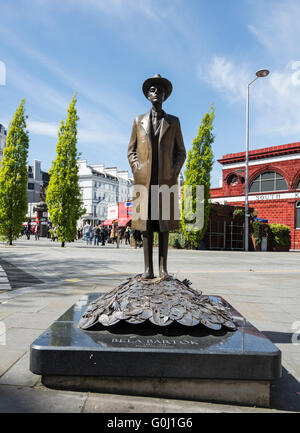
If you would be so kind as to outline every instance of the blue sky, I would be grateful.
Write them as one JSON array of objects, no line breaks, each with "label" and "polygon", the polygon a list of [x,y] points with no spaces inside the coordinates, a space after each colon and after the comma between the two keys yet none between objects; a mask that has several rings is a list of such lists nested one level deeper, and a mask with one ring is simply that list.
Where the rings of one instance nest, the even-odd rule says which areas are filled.
[{"label": "blue sky", "polygon": [[[0,61],[6,65],[5,85],[0,76],[0,122],[7,126],[22,98],[26,97],[26,109],[30,139],[29,164],[35,159],[41,159],[43,169],[49,169],[54,158],[60,121],[66,117],[67,108],[75,91],[77,91],[79,123],[78,149],[89,163],[103,163],[107,166],[116,166],[120,169],[128,169],[127,148],[134,116],[149,111],[150,106],[141,89],[143,81],[157,73],[168,78],[173,83],[173,93],[164,105],[165,111],[180,118],[186,149],[190,148],[203,117],[213,101],[215,108],[214,141],[213,149],[216,160],[225,154],[243,151],[245,147],[245,122],[246,88],[258,69],[266,68],[270,70],[270,76],[255,81],[250,90],[250,149],[300,141],[300,2],[296,0],[135,0],[0,0],[1,19],[0,36]],[[218,186],[222,167],[215,161],[212,176],[212,186]]]}]

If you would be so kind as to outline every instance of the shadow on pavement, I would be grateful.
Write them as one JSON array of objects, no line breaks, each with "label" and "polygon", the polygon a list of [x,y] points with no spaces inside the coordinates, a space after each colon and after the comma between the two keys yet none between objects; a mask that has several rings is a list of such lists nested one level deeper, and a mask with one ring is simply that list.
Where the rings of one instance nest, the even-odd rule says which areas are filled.
[{"label": "shadow on pavement", "polygon": [[279,343],[292,343],[292,339],[293,333],[288,332],[284,332],[266,331],[261,331],[267,338],[271,340],[274,344]]},{"label": "shadow on pavement", "polygon": [[5,271],[10,284],[13,289],[25,287],[43,283],[43,281],[14,265],[6,261],[7,260],[0,259],[0,264],[3,268]]},{"label": "shadow on pavement", "polygon": [[300,384],[297,379],[282,366],[282,377],[274,381],[271,385],[271,408],[279,410],[300,412]]}]

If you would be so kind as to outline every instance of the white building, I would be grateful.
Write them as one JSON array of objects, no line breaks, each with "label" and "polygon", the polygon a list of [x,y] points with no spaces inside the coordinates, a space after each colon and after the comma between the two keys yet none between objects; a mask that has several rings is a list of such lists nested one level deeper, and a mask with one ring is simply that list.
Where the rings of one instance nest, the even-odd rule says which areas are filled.
[{"label": "white building", "polygon": [[3,125],[1,123],[0,125],[0,161],[2,160],[3,156],[3,151],[6,144],[7,132],[7,131]]},{"label": "white building", "polygon": [[27,184],[28,204],[28,217],[37,216],[33,209],[36,205],[36,203],[40,202],[45,201],[46,195],[46,189],[49,183],[50,178],[48,173],[41,170],[41,162],[38,160],[34,160],[34,165],[27,165],[27,170],[28,180]]},{"label": "white building", "polygon": [[82,193],[83,204],[86,209],[86,212],[79,224],[81,224],[83,220],[89,219],[95,225],[99,220],[103,221],[107,219],[107,210],[108,206],[114,205],[120,202],[131,200],[132,196],[132,192],[133,180],[129,178],[128,171],[118,171],[116,167],[105,168],[103,164],[88,164],[86,160],[78,160],[79,174],[79,183]]}]

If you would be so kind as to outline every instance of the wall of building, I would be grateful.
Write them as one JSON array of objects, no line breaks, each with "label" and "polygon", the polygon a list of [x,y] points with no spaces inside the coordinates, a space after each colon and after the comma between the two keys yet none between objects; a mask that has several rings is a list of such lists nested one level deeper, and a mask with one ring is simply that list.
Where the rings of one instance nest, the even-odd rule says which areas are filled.
[{"label": "wall of building", "polygon": [[108,207],[124,201],[131,200],[132,194],[132,187],[133,183],[129,176],[128,171],[120,171],[115,167],[105,168],[103,164],[88,164],[87,160],[78,160],[79,174],[79,182],[82,193],[83,204],[86,209],[86,212],[79,223],[79,226],[86,219],[96,222],[100,220],[102,221],[107,219],[107,211]]},{"label": "wall of building", "polygon": [[27,184],[27,194],[28,206],[27,217],[36,217],[37,215],[36,211],[33,210],[36,208],[37,203],[45,201],[46,197],[46,190],[50,179],[49,174],[41,169],[41,162],[35,159],[33,165],[27,165],[27,177],[28,175]]},{"label": "wall of building", "polygon": [[[300,249],[300,228],[295,228],[296,210],[296,203],[300,201],[300,190],[297,186],[300,179],[300,143],[289,144],[256,150],[249,152],[249,188],[254,179],[262,173],[269,171],[274,171],[283,176],[287,183],[287,190],[267,192],[252,193],[250,192],[248,197],[249,205],[256,210],[259,218],[267,218],[269,223],[280,223],[291,227],[291,249]],[[245,152],[240,153],[226,155],[219,161],[223,166],[223,186],[220,188],[211,188],[211,198],[212,202],[226,203],[232,205],[245,206]]]}]

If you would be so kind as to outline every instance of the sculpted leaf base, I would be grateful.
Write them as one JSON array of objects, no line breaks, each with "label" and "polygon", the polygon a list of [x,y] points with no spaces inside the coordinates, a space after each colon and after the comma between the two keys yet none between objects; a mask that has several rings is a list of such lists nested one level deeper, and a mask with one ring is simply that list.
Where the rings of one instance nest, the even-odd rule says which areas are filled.
[{"label": "sculpted leaf base", "polygon": [[207,296],[202,295],[202,293],[191,288],[188,280],[181,281],[170,276],[166,278],[143,279],[141,274],[126,280],[110,292],[103,295],[90,304],[79,322],[80,329],[88,329],[98,324],[106,326],[111,326],[122,320],[132,324],[139,324],[148,320],[154,324],[160,326],[166,326],[175,321],[186,326],[194,326],[201,324],[210,329],[215,330],[219,330],[223,327],[232,330],[237,330],[230,312],[221,305],[213,301]]}]

